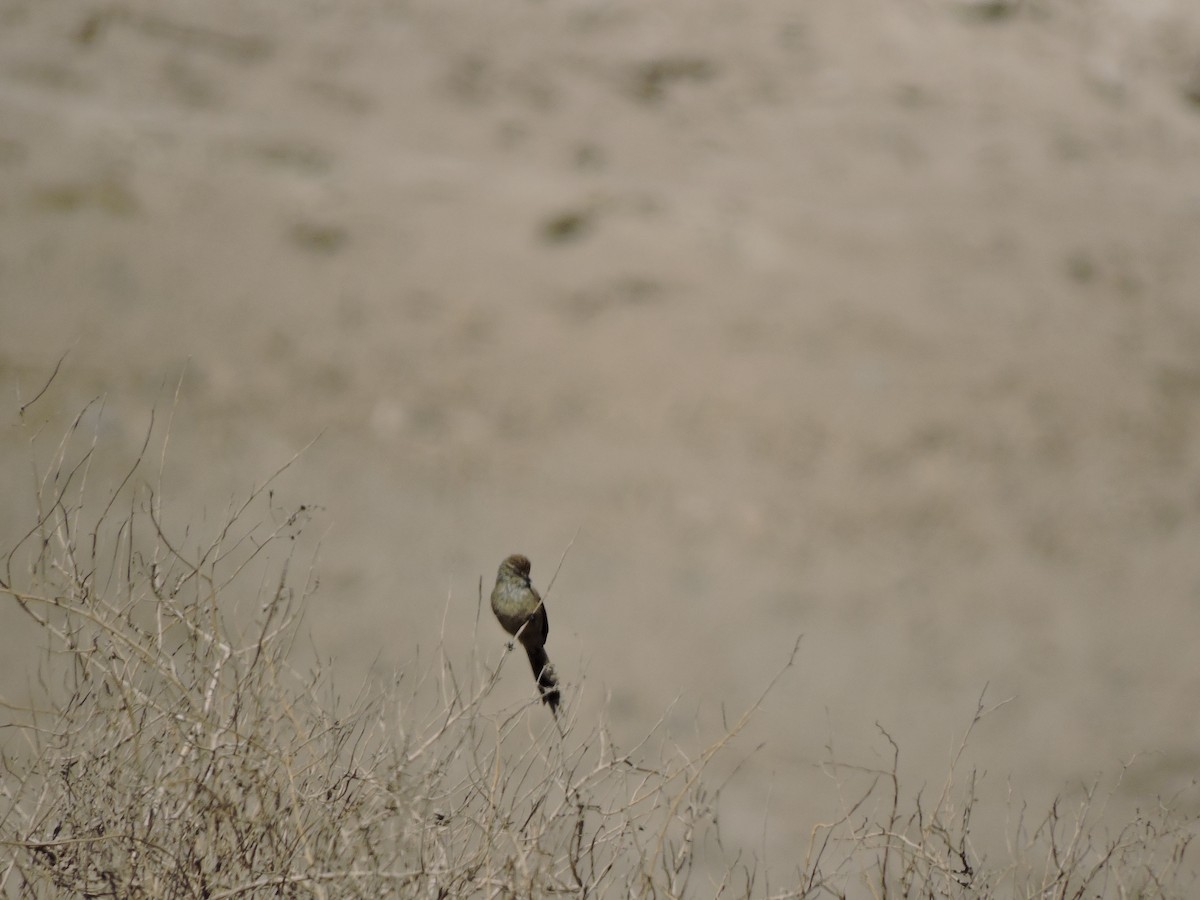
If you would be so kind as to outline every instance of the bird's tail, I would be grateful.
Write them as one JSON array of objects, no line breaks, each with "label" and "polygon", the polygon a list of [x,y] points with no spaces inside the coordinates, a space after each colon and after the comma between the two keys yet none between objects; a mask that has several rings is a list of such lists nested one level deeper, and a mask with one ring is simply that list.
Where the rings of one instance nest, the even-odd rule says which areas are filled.
[{"label": "bird's tail", "polygon": [[527,653],[533,673],[542,699],[551,709],[556,716],[561,697],[556,673],[543,647],[526,647]]}]

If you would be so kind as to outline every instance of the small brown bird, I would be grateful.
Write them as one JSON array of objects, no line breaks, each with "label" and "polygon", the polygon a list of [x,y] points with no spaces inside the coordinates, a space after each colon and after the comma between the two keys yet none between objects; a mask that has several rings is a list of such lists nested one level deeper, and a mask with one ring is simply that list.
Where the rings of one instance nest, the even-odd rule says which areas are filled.
[{"label": "small brown bird", "polygon": [[548,617],[540,596],[529,580],[531,565],[528,558],[520,554],[507,557],[500,565],[491,598],[491,606],[499,622],[509,634],[517,637],[526,652],[543,701],[548,705],[556,716],[560,700],[557,676],[548,658],[544,647],[548,633]]}]

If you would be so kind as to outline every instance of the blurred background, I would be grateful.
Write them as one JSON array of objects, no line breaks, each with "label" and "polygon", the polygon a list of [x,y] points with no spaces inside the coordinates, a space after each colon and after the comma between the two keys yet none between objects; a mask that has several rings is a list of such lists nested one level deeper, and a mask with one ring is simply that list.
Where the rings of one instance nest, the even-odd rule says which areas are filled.
[{"label": "blurred background", "polygon": [[[802,633],[801,653],[737,747],[720,806],[725,839],[788,869],[816,823],[837,818],[838,794],[821,761],[889,764],[893,735],[907,792],[939,785],[980,698],[1011,701],[978,725],[964,757],[997,800],[974,820],[995,841],[1024,802],[1036,811],[1097,778],[1119,777],[1114,817],[1186,789],[1200,765],[1200,337],[1200,7],[1191,0],[859,0],[835,3],[595,0],[552,2],[178,0],[0,1],[0,546],[10,547],[35,521],[30,443],[16,413],[68,354],[49,392],[26,414],[54,440],[92,397],[105,398],[85,422],[102,443],[90,479],[115,486],[143,443],[152,410],[173,416],[163,482],[167,517],[204,528],[316,437],[275,489],[281,503],[317,507],[320,586],[308,616],[317,646],[348,684],[425,659],[444,641],[450,657],[499,659],[505,638],[485,606],[499,560],[521,551],[543,589],[571,544],[548,601],[551,655],[584,724],[606,709],[616,740],[631,745],[661,717],[697,746],[759,696]],[[10,605],[0,606],[0,687],[17,694],[36,658]],[[504,672],[497,703],[534,696],[519,659]]]}]

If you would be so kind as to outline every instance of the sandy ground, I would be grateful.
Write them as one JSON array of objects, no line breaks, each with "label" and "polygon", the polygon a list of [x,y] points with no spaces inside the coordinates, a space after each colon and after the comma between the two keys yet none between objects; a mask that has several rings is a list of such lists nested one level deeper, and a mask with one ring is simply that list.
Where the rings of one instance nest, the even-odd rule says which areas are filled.
[{"label": "sandy ground", "polygon": [[[1069,0],[969,6],[951,0],[572,2],[59,2],[0,2],[0,464],[0,534],[6,547],[33,520],[27,445],[15,428],[18,388],[27,399],[68,348],[68,362],[37,414],[55,422],[102,393],[100,480],[113,479],[184,373],[168,454],[168,507],[177,520],[215,521],[228,505],[320,433],[281,484],[280,496],[319,507],[322,582],[310,618],[321,646],[350,678],[400,665],[436,647],[445,617],[450,652],[470,650],[480,576],[489,584],[503,555],[526,552],[542,587],[578,531],[550,599],[551,651],[585,721],[606,701],[617,738],[633,741],[678,696],[672,727],[709,726],[753,701],[804,633],[798,664],[769,699],[738,752],[766,743],[725,787],[721,822],[731,844],[763,849],[783,865],[836,807],[819,764],[831,735],[840,757],[875,765],[889,756],[876,722],[898,739],[908,790],[938,783],[981,694],[1014,700],[980,724],[966,755],[996,790],[1036,806],[1136,757],[1117,794],[1126,808],[1175,794],[1200,773],[1200,88],[1200,7],[1190,0]],[[31,659],[9,609],[0,609],[5,684],[20,683]],[[529,695],[526,673],[514,665],[497,702]],[[484,622],[480,652],[498,657],[503,636]],[[982,830],[1003,826],[1003,805],[980,814]]]}]

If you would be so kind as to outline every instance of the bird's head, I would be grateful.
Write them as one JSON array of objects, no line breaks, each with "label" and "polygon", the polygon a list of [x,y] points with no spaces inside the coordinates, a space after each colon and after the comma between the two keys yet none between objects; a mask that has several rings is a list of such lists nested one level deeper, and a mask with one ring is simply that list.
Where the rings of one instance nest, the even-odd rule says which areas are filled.
[{"label": "bird's head", "polygon": [[529,560],[526,556],[519,554],[514,554],[506,558],[502,563],[500,567],[500,574],[509,574],[516,575],[525,579],[529,578],[531,568],[531,564]]}]

